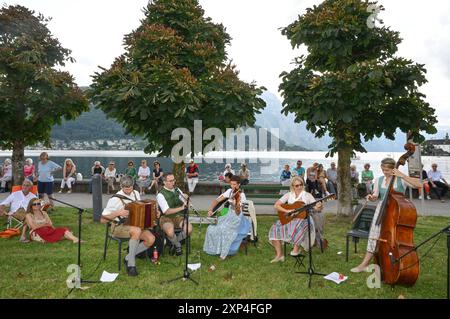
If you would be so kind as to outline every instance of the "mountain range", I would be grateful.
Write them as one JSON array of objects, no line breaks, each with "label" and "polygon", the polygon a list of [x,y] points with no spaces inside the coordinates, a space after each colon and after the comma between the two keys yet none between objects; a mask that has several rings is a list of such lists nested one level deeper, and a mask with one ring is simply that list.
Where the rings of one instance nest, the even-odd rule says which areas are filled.
[{"label": "mountain range", "polygon": [[[328,150],[328,146],[332,141],[331,137],[316,138],[313,133],[306,129],[306,122],[296,123],[294,115],[290,113],[286,116],[281,113],[282,105],[281,101],[275,94],[266,91],[262,96],[266,103],[266,107],[261,113],[256,115],[256,121],[255,126],[268,129],[273,128],[279,128],[280,150],[289,150],[296,151],[303,150],[324,151]],[[125,133],[123,126],[119,124],[112,119],[108,119],[102,111],[91,106],[90,111],[84,113],[74,121],[65,121],[60,125],[54,126],[51,135],[52,139],[68,141],[67,142],[80,140],[89,141],[95,139],[109,139],[113,140],[131,138],[133,137]],[[405,134],[400,131],[396,135],[396,139],[392,141],[386,138],[377,138],[371,141],[367,141],[363,144],[368,152],[386,151],[391,152],[401,152],[405,143]],[[448,127],[440,129],[439,136],[445,136],[445,133],[450,131]],[[427,139],[434,137],[430,135],[425,135]],[[103,128],[100,130],[96,129],[99,127]]]},{"label": "mountain range", "polygon": [[[261,113],[256,115],[256,125],[265,128],[279,128],[280,138],[289,144],[301,146],[309,150],[324,151],[328,150],[328,146],[332,141],[331,137],[327,136],[322,138],[316,138],[313,133],[306,129],[306,122],[299,123],[295,123],[295,117],[291,112],[286,116],[281,113],[282,104],[277,96],[267,91],[263,93],[262,97],[266,102],[266,107]],[[406,141],[406,137],[404,133],[398,130],[396,134],[396,140],[390,140],[383,137],[364,142],[363,145],[368,152],[378,152],[382,151],[397,152],[402,152]],[[450,127],[444,127],[439,130],[438,136],[444,136],[449,131]],[[426,139],[437,137],[425,134]]]}]

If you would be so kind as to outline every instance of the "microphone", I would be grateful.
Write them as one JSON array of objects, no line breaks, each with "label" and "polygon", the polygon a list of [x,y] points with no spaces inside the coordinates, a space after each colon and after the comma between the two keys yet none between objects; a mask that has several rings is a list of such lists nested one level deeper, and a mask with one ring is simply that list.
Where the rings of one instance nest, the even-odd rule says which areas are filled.
[{"label": "microphone", "polygon": [[396,262],[394,257],[392,253],[393,252],[389,252],[389,255],[388,253],[390,260],[391,264],[393,267]]}]

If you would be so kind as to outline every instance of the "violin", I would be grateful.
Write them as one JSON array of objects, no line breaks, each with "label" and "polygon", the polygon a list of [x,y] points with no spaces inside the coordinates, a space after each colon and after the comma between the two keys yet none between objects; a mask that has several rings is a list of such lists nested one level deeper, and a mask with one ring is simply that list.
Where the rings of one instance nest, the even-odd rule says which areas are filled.
[{"label": "violin", "polygon": [[241,196],[242,190],[240,189],[236,190],[238,191],[233,192],[229,199],[228,199],[229,201],[234,199],[235,200],[234,207],[235,205],[235,209],[234,209],[237,215],[239,215],[241,211]]},{"label": "violin", "polygon": [[[419,259],[413,241],[414,230],[417,219],[417,212],[413,203],[406,198],[403,193],[397,192],[393,190],[394,181],[396,180],[395,176],[392,176],[386,193],[381,206],[379,215],[376,221],[376,225],[381,225],[380,232],[380,238],[378,241],[378,252],[376,256],[376,260],[380,266],[384,283],[395,285],[413,286],[418,278],[420,270]],[[414,154],[415,147],[412,143],[408,143],[404,146],[407,152],[401,156],[396,165],[397,170],[400,165],[404,165],[407,159]],[[409,253],[401,259],[397,258],[404,255],[405,253]]]}]

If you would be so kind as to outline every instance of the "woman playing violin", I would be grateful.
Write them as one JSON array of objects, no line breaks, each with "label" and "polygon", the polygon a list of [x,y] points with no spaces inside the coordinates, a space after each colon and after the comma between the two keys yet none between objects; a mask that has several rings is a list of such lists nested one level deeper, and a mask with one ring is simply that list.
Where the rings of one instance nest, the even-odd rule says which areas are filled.
[{"label": "woman playing violin", "polygon": [[[293,243],[294,247],[291,253],[292,256],[296,256],[300,254],[300,244],[305,250],[309,250],[308,239],[308,224],[307,219],[294,218],[289,223],[282,225],[280,221],[277,221],[271,228],[269,232],[269,239],[276,252],[275,258],[271,260],[271,263],[279,262],[283,262],[285,258],[283,254],[282,243],[283,242]],[[284,213],[289,213],[293,210],[288,210],[282,207],[283,204],[292,204],[298,201],[308,204],[315,202],[315,198],[309,193],[305,191],[305,182],[299,175],[291,179],[290,192],[286,194],[277,201],[274,206],[275,209]],[[316,228],[322,229],[324,220],[322,214],[312,214],[310,218],[311,226],[311,234],[315,237]],[[314,206],[314,212],[321,212],[323,206],[321,201]]]},{"label": "woman playing violin", "polygon": [[243,203],[246,199],[245,194],[240,191],[240,180],[239,176],[232,176],[230,183],[231,188],[222,194],[218,199],[214,200],[208,212],[208,216],[213,216],[213,208],[220,202],[228,198],[229,206],[229,212],[224,216],[219,217],[217,225],[209,225],[207,229],[203,249],[207,254],[214,255],[219,255],[223,261],[229,253],[231,245],[238,235],[241,222],[246,222],[246,218],[243,217],[242,208]]},{"label": "woman playing violin", "polygon": [[381,161],[381,168],[384,175],[377,178],[374,182],[374,188],[373,193],[366,196],[367,200],[374,201],[381,199],[376,208],[370,230],[367,251],[363,260],[358,266],[351,269],[351,272],[357,273],[366,271],[369,264],[376,251],[378,240],[380,236],[380,225],[376,225],[376,221],[380,212],[381,204],[388,189],[391,179],[395,178],[393,186],[393,190],[397,192],[404,193],[407,185],[414,188],[421,188],[422,186],[418,178],[409,177],[395,168],[396,163],[394,159],[390,158],[386,158]]}]

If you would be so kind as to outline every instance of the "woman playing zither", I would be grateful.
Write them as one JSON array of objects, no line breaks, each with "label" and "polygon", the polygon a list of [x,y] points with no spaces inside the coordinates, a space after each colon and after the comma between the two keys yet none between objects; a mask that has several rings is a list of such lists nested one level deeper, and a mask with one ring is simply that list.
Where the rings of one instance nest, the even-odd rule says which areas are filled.
[{"label": "woman playing zither", "polygon": [[368,195],[366,198],[371,201],[376,201],[379,197],[380,201],[376,208],[370,230],[367,251],[363,260],[358,266],[351,269],[351,272],[357,273],[366,271],[369,264],[376,251],[377,245],[380,235],[380,225],[376,226],[376,221],[380,212],[381,204],[387,191],[391,178],[395,178],[393,186],[393,190],[397,192],[404,193],[407,185],[414,188],[421,188],[422,186],[419,179],[407,176],[395,168],[396,163],[394,159],[390,158],[386,158],[381,161],[381,167],[383,175],[375,180],[373,193]]},{"label": "woman playing zither", "polygon": [[[308,223],[306,219],[295,218],[283,226],[280,221],[277,221],[271,228],[269,232],[269,239],[276,252],[276,256],[270,263],[283,262],[285,258],[283,254],[282,243],[283,242],[293,243],[294,247],[291,253],[292,256],[296,256],[300,254],[300,244],[305,250],[309,250],[308,239]],[[293,212],[282,207],[284,203],[292,204],[298,201],[303,201],[306,205],[315,202],[315,198],[309,193],[305,191],[305,185],[304,181],[301,177],[297,176],[292,179],[290,187],[290,192],[286,194],[277,201],[274,206],[275,209],[284,213],[289,213]],[[310,216],[311,232],[315,236],[316,228],[321,230],[323,229],[324,219],[322,214],[316,214],[321,212],[323,208],[321,201],[315,205],[314,209],[315,213]]]}]

